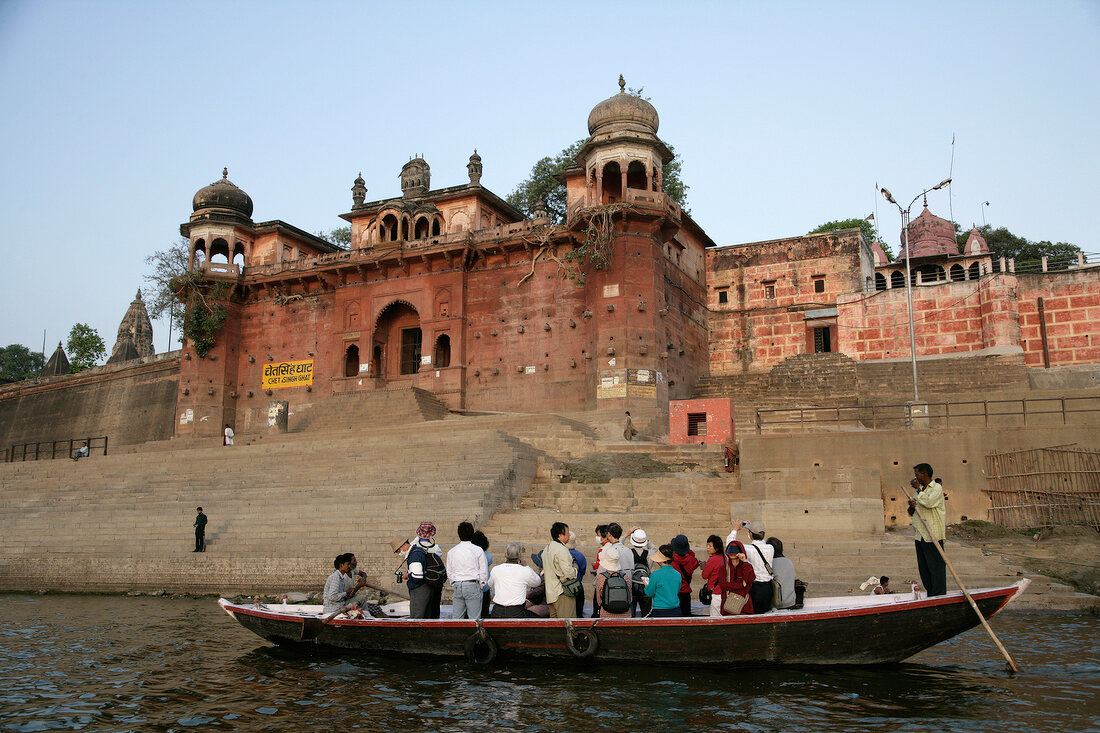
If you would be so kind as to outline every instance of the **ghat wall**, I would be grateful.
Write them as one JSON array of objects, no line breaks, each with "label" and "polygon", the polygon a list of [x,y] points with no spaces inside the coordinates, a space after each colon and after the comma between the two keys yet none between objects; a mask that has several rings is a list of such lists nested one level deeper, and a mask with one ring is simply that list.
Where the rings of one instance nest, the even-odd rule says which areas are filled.
[{"label": "ghat wall", "polygon": [[80,373],[22,382],[0,388],[0,447],[8,447],[14,443],[76,439],[108,435],[111,445],[126,445],[170,438],[172,434],[180,367],[179,352],[170,352],[119,366],[113,365],[93,368]]}]

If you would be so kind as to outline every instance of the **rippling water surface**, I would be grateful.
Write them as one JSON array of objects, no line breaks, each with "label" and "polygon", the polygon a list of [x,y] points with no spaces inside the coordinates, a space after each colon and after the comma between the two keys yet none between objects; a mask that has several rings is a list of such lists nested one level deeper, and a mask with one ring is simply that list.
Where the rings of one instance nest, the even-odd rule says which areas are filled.
[{"label": "rippling water surface", "polygon": [[1100,730],[1100,618],[1082,615],[1013,615],[997,617],[992,624],[1023,671],[1019,677],[1008,677],[996,649],[980,629],[924,652],[905,664],[874,668],[725,671],[707,668],[518,666],[475,671],[462,662],[370,658],[347,653],[306,654],[276,648],[243,629],[209,600],[91,596],[0,596],[3,622],[0,632],[0,730],[136,730],[175,731],[198,729],[286,731],[348,730],[513,730],[518,731],[641,730],[942,731],[965,730]]}]

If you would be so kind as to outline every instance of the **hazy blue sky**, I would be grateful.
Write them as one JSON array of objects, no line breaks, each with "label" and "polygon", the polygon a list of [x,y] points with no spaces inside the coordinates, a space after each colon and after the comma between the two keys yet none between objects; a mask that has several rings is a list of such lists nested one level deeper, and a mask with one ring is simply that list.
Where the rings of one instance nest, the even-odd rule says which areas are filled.
[{"label": "hazy blue sky", "polygon": [[[1096,253],[1095,200],[1100,159],[1100,2],[981,2],[529,3],[73,2],[0,0],[0,155],[4,172],[0,185],[0,345],[19,343],[51,351],[76,322],[88,322],[112,348],[119,322],[147,270],[145,256],[174,242],[196,190],[220,177],[223,165],[255,202],[254,221],[281,219],[310,231],[333,229],[351,205],[351,183],[361,169],[372,200],[397,195],[399,167],[414,154],[424,154],[437,188],[464,183],[467,158],[476,146],[484,160],[483,184],[504,197],[526,176],[534,162],[587,135],[587,114],[595,104],[616,92],[619,73],[650,97],[661,117],[659,135],[681,153],[692,215],[720,246],[802,234],[826,220],[865,216],[878,206],[880,229],[896,251],[900,217],[875,195],[875,183],[888,186],[902,203],[948,175],[955,135],[954,186],[929,198],[934,213],[963,223],[982,222],[980,202],[987,200],[986,219],[1029,238],[1071,242]],[[157,351],[168,350],[166,323],[154,323]]]}]

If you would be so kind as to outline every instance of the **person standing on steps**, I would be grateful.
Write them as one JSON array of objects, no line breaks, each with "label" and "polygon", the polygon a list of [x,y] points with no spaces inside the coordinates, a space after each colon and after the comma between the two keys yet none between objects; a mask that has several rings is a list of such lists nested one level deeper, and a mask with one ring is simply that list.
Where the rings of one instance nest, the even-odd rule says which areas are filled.
[{"label": "person standing on steps", "polygon": [[925,587],[928,597],[946,595],[946,562],[935,546],[937,542],[942,550],[945,537],[945,499],[942,485],[933,479],[933,467],[927,463],[919,463],[913,467],[914,475],[910,485],[916,490],[915,498],[908,501],[910,516],[916,514],[919,519],[913,519],[914,535],[918,568],[921,580]]},{"label": "person standing on steps", "polygon": [[631,416],[629,411],[625,411],[625,418],[623,424],[623,436],[625,440],[630,441],[638,434],[638,431],[634,428]]},{"label": "person standing on steps", "polygon": [[223,431],[223,446],[234,446],[234,437],[235,433],[228,423],[226,424]]},{"label": "person standing on steps", "polygon": [[197,513],[194,524],[195,534],[195,548],[192,552],[205,552],[205,528],[209,518],[203,512],[202,506],[196,508]]}]

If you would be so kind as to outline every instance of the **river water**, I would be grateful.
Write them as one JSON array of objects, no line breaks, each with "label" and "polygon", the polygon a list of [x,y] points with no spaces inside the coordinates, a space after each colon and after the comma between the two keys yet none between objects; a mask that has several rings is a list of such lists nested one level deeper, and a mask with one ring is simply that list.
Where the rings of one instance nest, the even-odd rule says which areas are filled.
[{"label": "river water", "polygon": [[1068,614],[1000,615],[991,622],[1023,672],[1017,678],[1007,675],[998,653],[980,628],[927,651],[902,664],[876,668],[732,671],[641,666],[589,667],[533,665],[474,670],[462,662],[370,658],[349,653],[305,653],[280,649],[245,631],[210,600],[111,596],[3,595],[0,637],[0,730],[177,731],[200,729],[271,731],[449,731],[736,730],[759,731],[958,731],[1001,730],[1100,731],[1100,617]]}]

